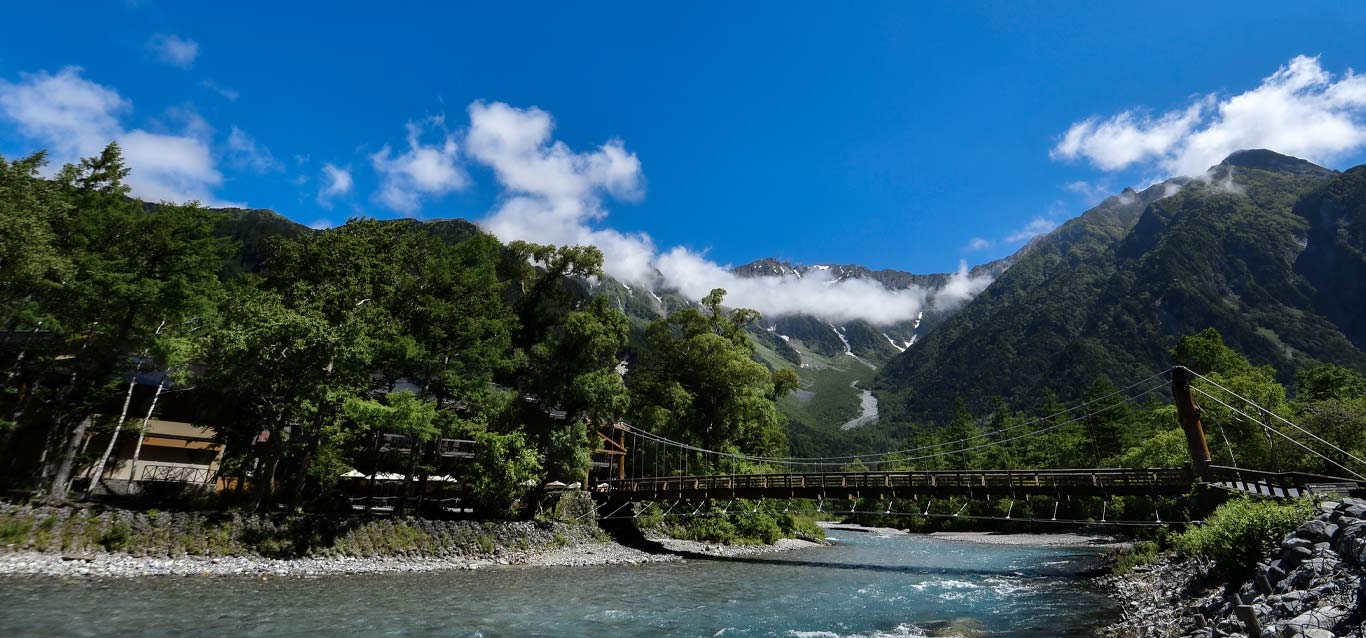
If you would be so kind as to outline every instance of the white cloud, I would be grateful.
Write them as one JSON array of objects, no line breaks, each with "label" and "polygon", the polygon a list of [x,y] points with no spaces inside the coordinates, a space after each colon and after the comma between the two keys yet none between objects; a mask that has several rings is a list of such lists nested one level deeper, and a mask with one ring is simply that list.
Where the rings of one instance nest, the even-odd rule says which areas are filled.
[{"label": "white cloud", "polygon": [[1014,231],[1005,237],[1004,242],[1011,243],[1025,241],[1034,237],[1051,231],[1058,226],[1057,222],[1044,217],[1036,217],[1023,227]]},{"label": "white cloud", "polygon": [[482,222],[486,229],[505,240],[520,240],[557,244],[592,244],[603,250],[607,274],[629,282],[646,281],[653,277],[654,244],[648,236],[590,227],[590,223],[607,216],[602,204],[604,195],[631,201],[643,196],[644,182],[639,159],[618,140],[612,140],[592,151],[577,154],[562,142],[552,139],[553,121],[549,114],[537,108],[520,109],[501,103],[476,102],[469,107],[470,125],[466,143],[469,158],[491,168],[504,190],[504,197],[493,213]]},{"label": "white cloud", "polygon": [[205,79],[200,82],[200,86],[206,89],[216,93],[222,97],[230,101],[235,101],[240,97],[240,93],[236,90],[228,87],[222,86],[211,80]]},{"label": "white cloud", "polygon": [[[458,149],[455,136],[445,129],[443,117],[433,117],[421,122],[408,122],[407,127],[407,151],[397,155],[387,144],[370,157],[373,168],[381,178],[380,190],[375,195],[376,200],[391,209],[406,214],[416,214],[425,198],[437,198],[466,187],[470,180],[458,163]],[[429,127],[440,134],[441,140],[434,144],[423,144],[422,137]]]},{"label": "white cloud", "polygon": [[317,197],[318,204],[330,209],[334,199],[348,194],[353,190],[353,179],[349,167],[343,168],[330,163],[326,163],[322,166],[320,188]]},{"label": "white cloud", "polygon": [[950,277],[948,282],[945,286],[934,293],[933,298],[936,306],[942,309],[950,309],[966,303],[987,287],[994,280],[990,275],[972,276],[965,261],[960,260],[958,270]]},{"label": "white cloud", "polygon": [[175,35],[156,34],[147,42],[147,47],[161,63],[187,70],[191,68],[199,53],[199,45],[195,41]]},{"label": "white cloud", "polygon": [[926,304],[930,294],[921,287],[892,292],[873,280],[859,279],[832,280],[829,271],[813,270],[800,278],[776,276],[742,277],[686,248],[676,247],[658,257],[657,265],[666,282],[688,298],[696,300],[718,287],[727,290],[726,302],[728,306],[753,308],[770,317],[802,313],[812,314],[830,321],[838,322],[861,319],[876,323],[889,323],[913,318]]},{"label": "white cloud", "polygon": [[131,111],[131,104],[113,89],[85,79],[80,67],[66,67],[53,74],[45,72],[21,73],[18,83],[0,80],[0,117],[13,123],[21,135],[46,147],[55,166],[94,155],[112,141],[120,143],[130,172],[127,181],[134,195],[148,200],[181,202],[195,200],[211,205],[234,205],[216,200],[212,193],[223,181],[210,149],[211,127],[192,109],[170,109],[166,115],[177,125],[154,131],[125,128],[120,121],[121,116]]},{"label": "white cloud", "polygon": [[1130,109],[1104,120],[1097,115],[1072,125],[1050,154],[1056,159],[1076,160],[1082,157],[1101,170],[1114,171],[1137,165],[1151,166],[1169,175],[1200,175],[1236,150],[1263,148],[1325,164],[1366,147],[1366,77],[1349,70],[1338,79],[1321,67],[1318,57],[1294,57],[1254,89],[1230,97],[1202,96],[1185,107],[1154,117],[1141,109]]},{"label": "white cloud", "polygon": [[980,237],[973,237],[964,248],[965,251],[976,251],[988,249],[994,245],[993,241]]},{"label": "white cloud", "polygon": [[283,166],[273,155],[267,147],[257,144],[256,140],[236,126],[232,126],[227,142],[227,146],[231,160],[237,167],[251,170],[258,174],[282,170]]}]

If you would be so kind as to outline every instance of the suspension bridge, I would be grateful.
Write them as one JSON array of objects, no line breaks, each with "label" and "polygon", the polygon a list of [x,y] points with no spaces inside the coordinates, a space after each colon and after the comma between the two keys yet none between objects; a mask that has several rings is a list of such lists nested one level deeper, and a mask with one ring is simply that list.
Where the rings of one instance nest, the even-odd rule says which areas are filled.
[{"label": "suspension bridge", "polygon": [[[785,503],[789,512],[795,499],[815,501],[819,512],[847,514],[867,513],[890,514],[897,499],[926,500],[923,512],[918,508],[904,515],[962,517],[971,499],[1010,498],[1012,511],[1015,500],[1050,496],[1054,501],[1052,522],[1131,524],[1162,524],[1159,515],[1148,521],[1107,521],[1058,519],[1058,504],[1074,497],[1098,497],[1105,500],[1121,496],[1181,497],[1201,487],[1281,500],[1312,494],[1334,495],[1355,494],[1366,488],[1366,461],[1213,380],[1178,365],[1101,397],[1091,399],[1047,416],[955,440],[872,454],[817,457],[769,457],[706,449],[620,423],[597,433],[602,443],[593,455],[600,480],[592,490],[606,518],[638,516],[635,504],[658,503],[670,515],[698,514],[708,502],[723,501],[727,512],[735,502]],[[1085,426],[1091,419],[1154,394],[1170,392],[1190,459],[1181,467],[1127,468],[1080,467],[930,470],[898,469],[937,461],[960,465],[973,453],[1002,448],[1072,426]],[[1196,395],[1226,408],[1228,418],[1244,420],[1262,432],[1274,456],[1277,449],[1292,449],[1308,458],[1317,459],[1340,476],[1237,466],[1237,457],[1221,423],[1218,430],[1230,464],[1214,463]],[[825,510],[826,502],[863,500],[875,498],[887,504],[885,511]],[[932,513],[934,499],[967,499],[956,513]]]}]

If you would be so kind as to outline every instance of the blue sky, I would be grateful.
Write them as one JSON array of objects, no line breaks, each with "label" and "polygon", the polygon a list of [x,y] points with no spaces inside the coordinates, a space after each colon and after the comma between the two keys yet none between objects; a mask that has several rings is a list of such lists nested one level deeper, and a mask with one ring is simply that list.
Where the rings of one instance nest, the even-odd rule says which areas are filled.
[{"label": "blue sky", "polygon": [[[1366,100],[1349,68],[1366,66],[1366,8],[1335,3],[1087,3],[859,3],[853,8],[821,3],[468,3],[233,3],[143,2],[31,3],[0,24],[0,149],[8,157],[46,147],[65,160],[106,135],[126,139],[143,195],[269,207],[306,224],[338,223],[350,215],[495,218],[506,234],[554,232],[617,243],[622,263],[667,255],[698,260],[688,272],[765,257],[940,272],[1010,254],[1031,234],[1081,212],[1101,194],[1182,172],[1233,145],[1266,142],[1342,169],[1364,160]],[[482,150],[470,139],[475,123],[471,105],[484,117]],[[626,245],[648,239],[643,255]]]}]

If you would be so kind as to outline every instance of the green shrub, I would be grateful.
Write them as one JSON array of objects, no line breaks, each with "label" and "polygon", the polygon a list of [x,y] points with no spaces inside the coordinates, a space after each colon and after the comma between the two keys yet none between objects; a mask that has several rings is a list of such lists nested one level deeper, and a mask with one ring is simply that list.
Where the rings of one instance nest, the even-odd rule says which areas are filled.
[{"label": "green shrub", "polygon": [[109,526],[100,537],[98,543],[108,552],[118,551],[128,547],[133,537],[131,529],[125,525],[116,523]]},{"label": "green shrub", "polygon": [[1154,542],[1141,542],[1135,544],[1131,547],[1120,551],[1115,559],[1113,572],[1117,574],[1126,574],[1130,572],[1136,567],[1153,564],[1159,559],[1159,545]]},{"label": "green shrub", "polygon": [[653,529],[660,528],[664,522],[663,512],[655,503],[648,503],[640,510],[636,520],[636,525],[638,529],[648,530]]},{"label": "green shrub", "polygon": [[1315,508],[1312,499],[1302,499],[1288,503],[1240,498],[1220,505],[1202,526],[1191,528],[1175,537],[1174,545],[1178,551],[1189,556],[1204,556],[1214,560],[1218,568],[1231,575],[1242,576],[1249,573],[1259,560],[1282,542],[1283,538],[1313,516]]},{"label": "green shrub", "polygon": [[783,513],[777,517],[777,523],[785,537],[791,537],[816,542],[823,542],[826,536],[825,530],[817,524],[815,520],[807,516],[788,513]]},{"label": "green shrub", "polygon": [[773,516],[765,513],[756,513],[752,514],[742,514],[734,517],[734,523],[739,537],[738,541],[742,544],[773,544],[783,537],[783,533]]},{"label": "green shrub", "polygon": [[33,527],[33,523],[30,519],[7,515],[0,519],[0,545],[21,544],[27,540]]},{"label": "green shrub", "polygon": [[735,527],[730,521],[727,515],[716,513],[696,517],[687,522],[673,527],[671,533],[677,538],[702,542],[733,543],[737,541],[737,533]]}]

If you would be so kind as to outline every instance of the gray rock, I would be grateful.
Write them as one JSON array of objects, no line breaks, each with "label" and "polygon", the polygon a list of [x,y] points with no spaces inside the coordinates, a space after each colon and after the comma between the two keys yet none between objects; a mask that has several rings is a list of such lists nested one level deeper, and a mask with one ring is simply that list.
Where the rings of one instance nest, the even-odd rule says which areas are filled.
[{"label": "gray rock", "polygon": [[1294,533],[1296,537],[1310,541],[1313,543],[1326,542],[1332,537],[1327,528],[1331,524],[1323,520],[1316,519],[1307,522],[1299,527]]},{"label": "gray rock", "polygon": [[1299,548],[1309,549],[1313,547],[1314,542],[1305,538],[1297,537],[1291,537],[1284,540],[1281,544],[1281,548],[1287,552]]}]

